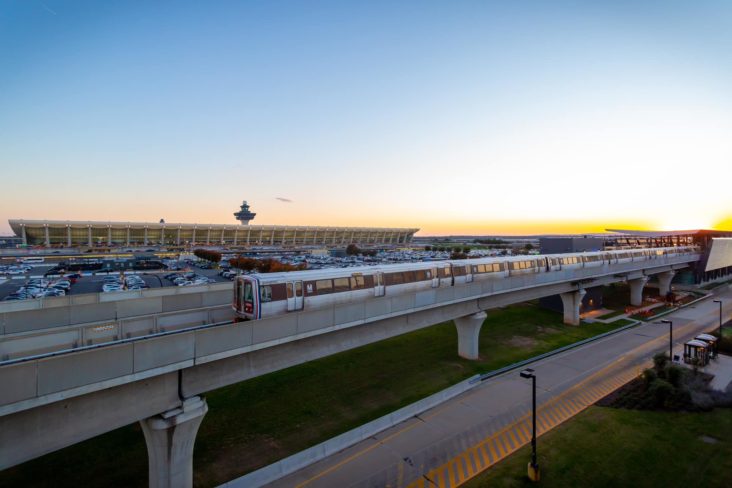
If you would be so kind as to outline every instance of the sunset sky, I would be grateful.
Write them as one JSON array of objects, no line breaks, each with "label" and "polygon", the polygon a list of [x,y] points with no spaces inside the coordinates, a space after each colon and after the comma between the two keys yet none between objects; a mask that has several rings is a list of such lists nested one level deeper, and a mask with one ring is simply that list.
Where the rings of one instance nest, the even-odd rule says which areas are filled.
[{"label": "sunset sky", "polygon": [[601,231],[606,228],[732,228],[732,1],[572,2],[507,1],[409,2],[227,1],[205,2],[0,1],[0,234],[11,234],[8,218],[236,223],[232,214],[245,198],[258,215],[252,224],[333,225],[421,227],[421,234],[521,234]]}]

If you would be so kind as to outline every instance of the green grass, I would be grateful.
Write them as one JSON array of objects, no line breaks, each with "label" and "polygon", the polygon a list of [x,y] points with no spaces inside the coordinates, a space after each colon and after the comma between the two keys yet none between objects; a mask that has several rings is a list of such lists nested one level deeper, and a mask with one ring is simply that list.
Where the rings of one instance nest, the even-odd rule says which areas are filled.
[{"label": "green grass", "polygon": [[[538,460],[541,471],[541,481],[537,484],[529,482],[526,477],[527,464],[530,458],[530,447],[526,446],[464,486],[468,488],[496,487],[503,488],[538,486],[549,488],[584,487],[645,487],[652,488],[727,487],[732,486],[732,409],[720,409],[704,413],[686,413],[626,410],[601,407],[592,407],[571,420],[541,437],[537,440]],[[709,436],[719,441],[714,444],[704,442],[701,436]]]},{"label": "green grass", "polygon": [[617,310],[619,311],[614,311],[603,315],[598,317],[596,317],[596,319],[605,320],[616,317],[625,313],[624,310]]},{"label": "green grass", "polygon": [[[201,425],[195,445],[194,476],[196,486],[212,486],[229,480],[325,440],[436,392],[475,374],[489,371],[622,326],[621,320],[611,324],[595,323],[575,327],[563,325],[561,314],[525,304],[490,311],[481,331],[480,344],[481,360],[470,361],[457,357],[457,335],[453,323],[445,323],[270,374],[208,393],[209,411]],[[0,486],[144,486],[147,481],[147,460],[144,439],[138,425],[132,425],[67,448],[0,473]]]}]

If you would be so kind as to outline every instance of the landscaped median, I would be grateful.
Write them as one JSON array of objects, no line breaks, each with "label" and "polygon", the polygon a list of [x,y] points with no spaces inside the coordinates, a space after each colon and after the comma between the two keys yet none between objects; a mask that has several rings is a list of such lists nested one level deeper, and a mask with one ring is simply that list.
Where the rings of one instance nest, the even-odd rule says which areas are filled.
[{"label": "landscaped median", "polygon": [[[586,324],[576,327],[563,325],[561,314],[541,309],[533,304],[523,304],[490,311],[481,331],[479,361],[468,361],[457,356],[457,335],[453,323],[445,323],[276,372],[206,394],[209,412],[201,425],[195,445],[194,479],[196,486],[213,486],[235,478],[331,438],[435,393],[476,374],[487,372],[626,325],[627,321]],[[145,486],[147,482],[147,455],[143,436],[138,425],[131,425],[51,454],[0,473],[0,485],[19,486]]]}]

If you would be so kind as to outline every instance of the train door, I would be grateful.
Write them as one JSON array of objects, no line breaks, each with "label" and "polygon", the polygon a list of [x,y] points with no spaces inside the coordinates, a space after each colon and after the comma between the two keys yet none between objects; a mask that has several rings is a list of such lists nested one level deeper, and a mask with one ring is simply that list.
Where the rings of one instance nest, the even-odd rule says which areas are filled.
[{"label": "train door", "polygon": [[294,281],[286,283],[287,293],[287,311],[293,311],[302,310],[304,305],[303,296],[303,281]]},{"label": "train door", "polygon": [[439,287],[440,279],[438,275],[438,272],[436,267],[430,270],[432,276],[431,283],[432,288],[436,288]]},{"label": "train door", "polygon": [[383,274],[382,272],[377,272],[374,276],[374,284],[375,296],[385,296],[385,290]]}]

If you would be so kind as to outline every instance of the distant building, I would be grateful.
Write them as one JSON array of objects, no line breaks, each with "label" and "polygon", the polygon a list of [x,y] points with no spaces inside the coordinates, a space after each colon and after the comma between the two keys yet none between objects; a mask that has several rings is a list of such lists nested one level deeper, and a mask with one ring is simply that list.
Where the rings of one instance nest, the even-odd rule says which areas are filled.
[{"label": "distant building", "polygon": [[21,238],[17,236],[0,236],[0,248],[15,248],[23,243]]},{"label": "distant building", "polygon": [[583,252],[595,252],[604,250],[604,238],[588,237],[579,237],[569,236],[567,237],[543,237],[539,239],[540,254],[553,254]]},{"label": "distant building", "polygon": [[243,203],[240,208],[240,211],[233,214],[238,221],[240,221],[241,225],[249,225],[249,222],[254,219],[257,213],[252,213],[248,204],[247,201],[243,201]]},{"label": "distant building", "polygon": [[9,223],[21,244],[53,246],[99,246],[214,245],[243,246],[341,246],[353,243],[368,245],[408,244],[419,229],[415,228],[334,227],[263,225],[188,224],[184,223],[143,222],[69,221],[10,219]]}]

